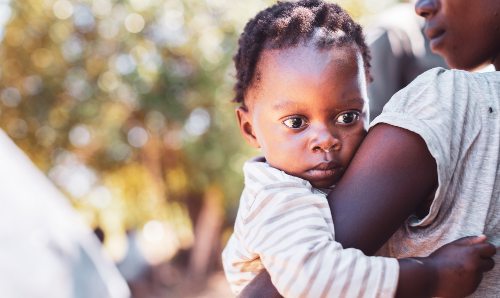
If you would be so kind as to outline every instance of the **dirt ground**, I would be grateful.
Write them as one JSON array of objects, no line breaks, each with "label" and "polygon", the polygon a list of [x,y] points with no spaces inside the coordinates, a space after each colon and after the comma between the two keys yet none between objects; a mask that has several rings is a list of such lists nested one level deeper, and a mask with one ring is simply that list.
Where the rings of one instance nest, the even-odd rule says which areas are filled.
[{"label": "dirt ground", "polygon": [[178,298],[217,298],[234,297],[231,291],[222,271],[217,271],[209,275],[206,279],[197,281],[191,279],[182,271],[173,266],[167,264],[152,268],[152,270],[144,274],[142,278],[129,284],[134,298],[163,298],[167,297]]}]

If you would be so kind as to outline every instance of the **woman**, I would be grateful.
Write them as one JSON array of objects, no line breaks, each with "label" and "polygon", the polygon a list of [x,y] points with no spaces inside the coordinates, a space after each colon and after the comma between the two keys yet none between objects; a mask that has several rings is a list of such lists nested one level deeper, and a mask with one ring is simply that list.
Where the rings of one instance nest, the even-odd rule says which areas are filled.
[{"label": "woman", "polygon": [[[500,176],[499,172],[500,150],[500,28],[500,0],[479,0],[472,3],[466,0],[419,0],[416,4],[416,12],[427,20],[425,32],[430,41],[432,50],[443,56],[451,67],[471,71],[490,63],[495,66],[496,72],[480,74],[459,71],[431,70],[394,96],[379,117],[374,120],[370,131],[343,178],[329,197],[335,228],[336,239],[346,247],[356,247],[372,255],[388,240],[382,251],[392,256],[423,255],[445,243],[462,236],[485,233],[493,244],[500,247]],[[500,265],[484,276],[483,281],[473,296],[500,297]],[[269,295],[271,291],[264,274],[244,294],[251,296]],[[494,261],[500,261],[497,253]]]}]

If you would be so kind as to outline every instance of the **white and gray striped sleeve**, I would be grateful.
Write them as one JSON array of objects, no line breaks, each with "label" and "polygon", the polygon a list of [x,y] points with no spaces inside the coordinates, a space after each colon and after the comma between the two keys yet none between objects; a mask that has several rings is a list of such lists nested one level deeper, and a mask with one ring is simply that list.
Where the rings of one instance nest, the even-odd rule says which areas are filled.
[{"label": "white and gray striped sleeve", "polygon": [[272,187],[264,188],[257,194],[250,211],[244,219],[247,233],[242,238],[249,249],[258,253],[265,267],[270,274],[273,283],[281,294],[286,297],[393,297],[397,286],[399,270],[398,262],[394,259],[378,257],[367,257],[361,251],[354,249],[343,249],[341,245],[334,241],[330,212],[325,195],[315,194],[302,184],[297,183],[282,187]]}]

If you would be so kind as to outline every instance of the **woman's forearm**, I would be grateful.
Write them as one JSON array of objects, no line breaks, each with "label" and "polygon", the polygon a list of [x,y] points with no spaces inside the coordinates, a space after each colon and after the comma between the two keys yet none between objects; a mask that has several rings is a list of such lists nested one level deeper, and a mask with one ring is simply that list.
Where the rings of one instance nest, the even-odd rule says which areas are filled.
[{"label": "woman's forearm", "polygon": [[277,290],[273,284],[270,277],[269,273],[265,270],[263,270],[252,280],[250,284],[245,287],[238,297],[241,298],[260,298],[264,297],[269,298],[280,298],[282,297]]},{"label": "woman's forearm", "polygon": [[[342,244],[344,248],[358,248],[368,255],[373,255],[389,238],[410,214],[414,213],[417,209],[434,190],[437,184],[437,174],[436,165],[424,142],[418,135],[403,129],[380,123],[370,131],[350,165],[346,173],[334,190],[328,197],[335,228],[335,240]],[[429,273],[429,268],[414,260],[400,260],[400,278],[398,284],[397,295],[404,298],[409,293],[426,295],[432,291],[434,281]],[[263,270],[244,290],[240,297],[281,297],[273,285],[267,272]]]}]

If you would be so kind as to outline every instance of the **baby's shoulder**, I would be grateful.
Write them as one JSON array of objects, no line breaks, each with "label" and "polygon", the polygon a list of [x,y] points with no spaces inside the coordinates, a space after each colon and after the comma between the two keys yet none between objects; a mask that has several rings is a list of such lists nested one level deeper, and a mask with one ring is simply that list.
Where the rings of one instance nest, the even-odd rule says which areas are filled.
[{"label": "baby's shoulder", "polygon": [[251,162],[246,163],[244,167],[245,177],[245,187],[240,202],[240,215],[245,218],[249,217],[251,219],[256,216],[274,216],[276,212],[280,212],[283,210],[289,210],[289,208],[295,208],[311,206],[318,207],[328,206],[325,194],[315,190],[308,181],[288,174],[263,162]]},{"label": "baby's shoulder", "polygon": [[254,159],[245,163],[243,168],[245,184],[245,190],[252,196],[257,197],[263,193],[267,193],[279,191],[312,192],[312,186],[308,181],[298,177],[290,175],[279,169],[273,167],[266,162],[259,159],[259,160]]}]

